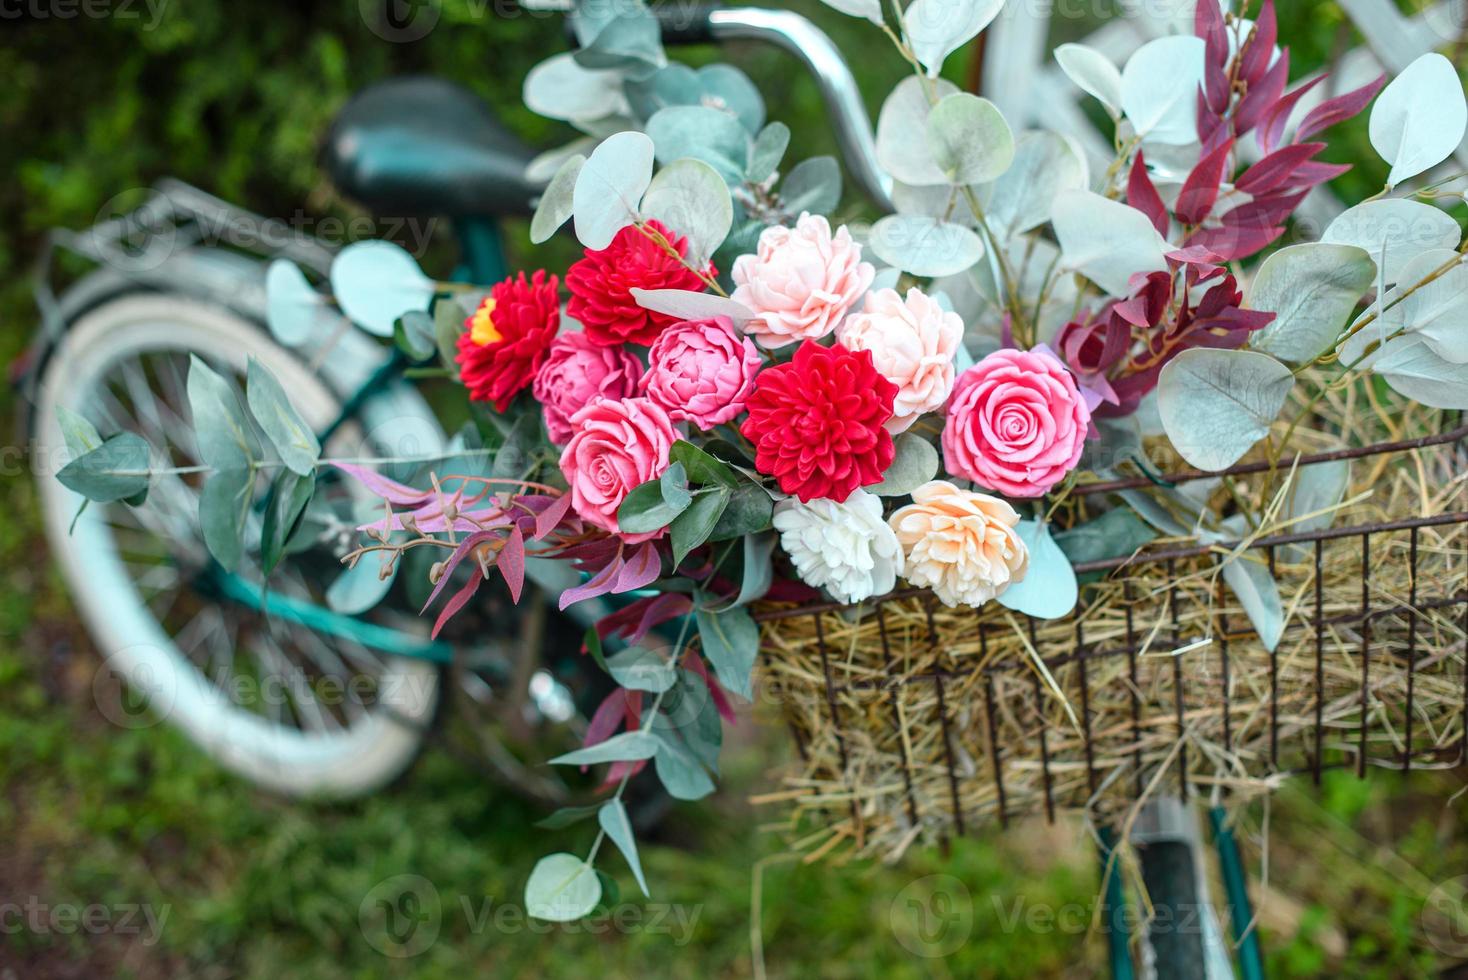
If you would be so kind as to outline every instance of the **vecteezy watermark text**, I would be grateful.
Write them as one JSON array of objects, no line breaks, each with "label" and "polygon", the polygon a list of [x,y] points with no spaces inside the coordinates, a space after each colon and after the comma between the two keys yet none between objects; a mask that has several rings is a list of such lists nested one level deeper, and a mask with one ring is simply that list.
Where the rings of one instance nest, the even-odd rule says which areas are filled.
[{"label": "vecteezy watermark text", "polygon": [[156,905],[146,903],[93,903],[83,904],[46,902],[33,895],[22,901],[0,901],[0,936],[11,936],[26,933],[36,935],[62,934],[113,935],[140,936],[142,945],[151,946],[157,942],[171,912],[171,904]]}]

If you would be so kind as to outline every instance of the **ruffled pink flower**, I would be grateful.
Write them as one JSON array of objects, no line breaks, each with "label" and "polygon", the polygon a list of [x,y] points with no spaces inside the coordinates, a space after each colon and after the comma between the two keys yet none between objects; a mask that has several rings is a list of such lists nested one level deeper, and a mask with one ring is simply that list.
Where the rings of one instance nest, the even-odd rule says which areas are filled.
[{"label": "ruffled pink flower", "polygon": [[665,408],[672,419],[690,421],[704,431],[731,420],[743,411],[761,363],[760,355],[752,342],[738,333],[728,317],[680,322],[661,333],[649,351],[649,368],[643,378],[643,385],[648,397]]},{"label": "ruffled pink flower", "polygon": [[542,408],[550,440],[559,445],[568,442],[574,433],[570,420],[582,408],[601,398],[620,400],[637,394],[642,367],[638,359],[624,348],[600,346],[581,333],[567,333],[556,338],[534,380],[533,395]]},{"label": "ruffled pink flower", "polygon": [[1024,351],[1008,349],[997,351],[964,372],[957,380],[942,437],[946,470],[1013,498],[1041,497],[1079,463],[1090,422],[1090,412],[1073,378],[1054,355],[1043,349]]},{"label": "ruffled pink flower", "polygon": [[[661,475],[669,467],[669,452],[678,436],[665,410],[645,397],[616,400],[600,399],[589,404],[570,418],[574,434],[562,453],[559,464],[571,490],[573,511],[586,522],[613,533],[620,533],[616,512],[629,492],[638,486]],[[662,530],[649,533],[620,535],[629,543],[639,543],[661,536]]]},{"label": "ruffled pink flower", "polygon": [[871,264],[861,261],[861,249],[844,226],[833,234],[825,217],[803,213],[793,229],[773,225],[760,235],[756,254],[738,257],[731,272],[736,286],[731,298],[756,313],[744,330],[768,350],[808,339],[817,340],[827,335],[869,288],[876,272]]},{"label": "ruffled pink flower", "polygon": [[877,371],[898,387],[891,418],[886,428],[895,434],[906,430],[922,415],[939,409],[947,399],[955,383],[955,358],[963,337],[963,322],[957,314],[944,310],[939,303],[916,288],[910,288],[905,299],[893,289],[880,289],[867,294],[864,311],[847,316],[838,329],[838,342],[852,351],[869,350]]}]

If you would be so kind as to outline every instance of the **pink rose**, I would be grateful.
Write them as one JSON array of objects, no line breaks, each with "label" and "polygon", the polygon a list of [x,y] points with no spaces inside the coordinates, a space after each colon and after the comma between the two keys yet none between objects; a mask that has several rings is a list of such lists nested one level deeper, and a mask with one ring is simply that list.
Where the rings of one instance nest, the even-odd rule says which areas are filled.
[{"label": "pink rose", "polygon": [[853,241],[844,225],[833,235],[825,217],[803,213],[793,229],[773,225],[761,233],[756,254],[738,257],[731,272],[736,287],[731,297],[757,314],[744,330],[769,350],[807,339],[819,339],[830,333],[843,316],[869,288],[876,272],[871,264],[861,261],[861,246]]},{"label": "pink rose", "polygon": [[743,411],[761,363],[760,355],[752,342],[738,334],[728,317],[681,322],[662,332],[649,350],[649,368],[642,381],[647,397],[666,409],[673,420],[689,420],[705,432],[732,419]]},{"label": "pink rose", "polygon": [[620,346],[606,347],[595,344],[582,333],[566,333],[556,338],[535,378],[532,396],[542,407],[551,442],[563,444],[570,440],[574,431],[570,423],[572,416],[592,402],[601,398],[620,400],[637,394],[642,367],[637,358]]},{"label": "pink rose", "polygon": [[993,353],[963,373],[956,382],[942,438],[946,469],[952,474],[968,478],[982,486],[1018,498],[1040,497],[1078,465],[1090,423],[1090,412],[1071,375],[1048,349],[1038,348],[1029,352],[1007,349]]},{"label": "pink rose", "polygon": [[[573,511],[588,523],[613,533],[620,533],[616,512],[629,492],[641,484],[659,477],[668,468],[670,448],[678,437],[666,412],[651,400],[642,397],[619,400],[600,399],[587,405],[571,418],[574,434],[562,453],[559,464],[571,490]],[[643,542],[661,536],[662,531],[622,536],[629,544]]]},{"label": "pink rose", "polygon": [[947,311],[917,288],[910,288],[904,300],[894,289],[881,289],[867,294],[864,311],[850,315],[837,330],[838,341],[852,351],[869,350],[877,371],[898,387],[891,418],[886,428],[894,434],[907,430],[921,415],[939,409],[949,396],[955,381],[955,359],[963,334],[963,322],[957,314]]}]

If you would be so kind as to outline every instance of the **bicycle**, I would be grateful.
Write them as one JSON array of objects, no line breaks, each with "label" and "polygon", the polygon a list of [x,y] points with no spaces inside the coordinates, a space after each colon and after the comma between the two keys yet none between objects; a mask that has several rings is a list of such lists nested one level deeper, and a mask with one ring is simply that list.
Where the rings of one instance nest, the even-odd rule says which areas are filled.
[{"label": "bicycle", "polygon": [[[224,571],[209,560],[193,520],[199,486],[184,473],[163,478],[152,490],[157,506],[141,510],[96,506],[77,516],[75,498],[44,471],[39,478],[49,537],[84,619],[112,669],[227,768],[269,790],[292,795],[352,796],[377,790],[408,769],[439,711],[450,675],[478,698],[498,704],[497,683],[507,681],[509,709],[531,705],[538,725],[577,723],[576,682],[536,666],[543,615],[523,616],[518,650],[464,649],[426,638],[417,619],[393,607],[358,616],[350,596],[330,597],[310,571],[330,568],[349,525],[340,514],[326,517],[315,541],[268,591],[257,578]],[[49,287],[49,248],[38,281],[43,325],[22,379],[32,408],[27,422],[40,459],[56,459],[64,442],[56,409],[101,413],[113,428],[144,432],[160,457],[183,471],[200,458],[187,435],[183,363],[194,354],[240,378],[251,356],[277,374],[331,457],[374,457],[410,445],[424,458],[453,452],[448,438],[403,374],[410,364],[339,321],[320,317],[308,342],[292,351],[273,341],[265,327],[263,280],[269,259],[283,256],[324,277],[330,268],[331,246],[290,236],[273,246],[273,223],[176,181],[164,180],[142,208],[81,233],[54,232],[50,247],[73,251],[102,266],[59,297]],[[486,284],[506,274],[495,219],[527,211],[540,188],[524,176],[532,155],[465,92],[437,79],[387,81],[362,92],[343,110],[328,135],[324,165],[342,192],[378,213],[411,212],[450,216],[462,260],[454,279]],[[854,80],[830,39],[806,19],[784,10],[702,8],[663,20],[666,41],[693,44],[738,39],[774,44],[796,54],[818,80],[848,171],[878,210],[891,210],[891,182],[877,164],[873,133]],[[1201,908],[1199,932],[1152,937],[1153,955],[1169,976],[1218,974],[1218,928],[1200,891],[1198,834],[1186,809],[1164,800],[1132,842],[1142,843],[1143,873],[1158,908]],[[560,802],[573,791],[533,772],[501,745],[485,746],[499,771],[520,789]],[[285,684],[290,693],[252,709],[220,688],[237,677]],[[328,703],[320,696],[320,679],[367,680],[368,696]],[[246,256],[211,242],[217,229],[232,229],[251,247]],[[1131,975],[1123,939],[1115,940],[1112,963],[1118,976]],[[359,501],[344,482],[334,488],[343,514]],[[1108,861],[1108,896],[1121,877]],[[564,585],[543,577],[547,593]]]}]

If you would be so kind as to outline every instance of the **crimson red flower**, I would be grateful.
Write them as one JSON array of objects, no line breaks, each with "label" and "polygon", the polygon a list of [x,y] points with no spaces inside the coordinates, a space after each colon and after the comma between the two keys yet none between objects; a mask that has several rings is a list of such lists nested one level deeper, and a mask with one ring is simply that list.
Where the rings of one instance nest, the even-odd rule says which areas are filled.
[{"label": "crimson red flower", "polygon": [[495,285],[476,311],[465,320],[465,331],[459,336],[456,360],[472,401],[493,401],[496,411],[504,412],[517,393],[532,384],[559,326],[558,278],[538,269],[528,282],[524,273]]},{"label": "crimson red flower", "polygon": [[789,362],[764,369],[757,375],[754,390],[747,403],[748,417],[741,427],[742,434],[756,445],[756,469],[776,478],[781,490],[805,502],[822,497],[844,502],[856,488],[879,482],[895,456],[892,438],[884,426],[892,416],[897,387],[876,371],[870,351],[854,352],[838,344],[827,348],[807,339]]},{"label": "crimson red flower", "polygon": [[[632,297],[631,288],[703,291],[705,284],[701,278],[632,225],[623,228],[605,250],[585,250],[585,257],[570,267],[565,278],[571,294],[567,314],[583,324],[586,337],[598,345],[609,346],[627,343],[649,346],[663,329],[680,318],[646,310]],[[687,256],[687,240],[655,220],[649,220],[646,226],[662,235],[680,256]],[[707,273],[715,274],[711,264]]]}]

